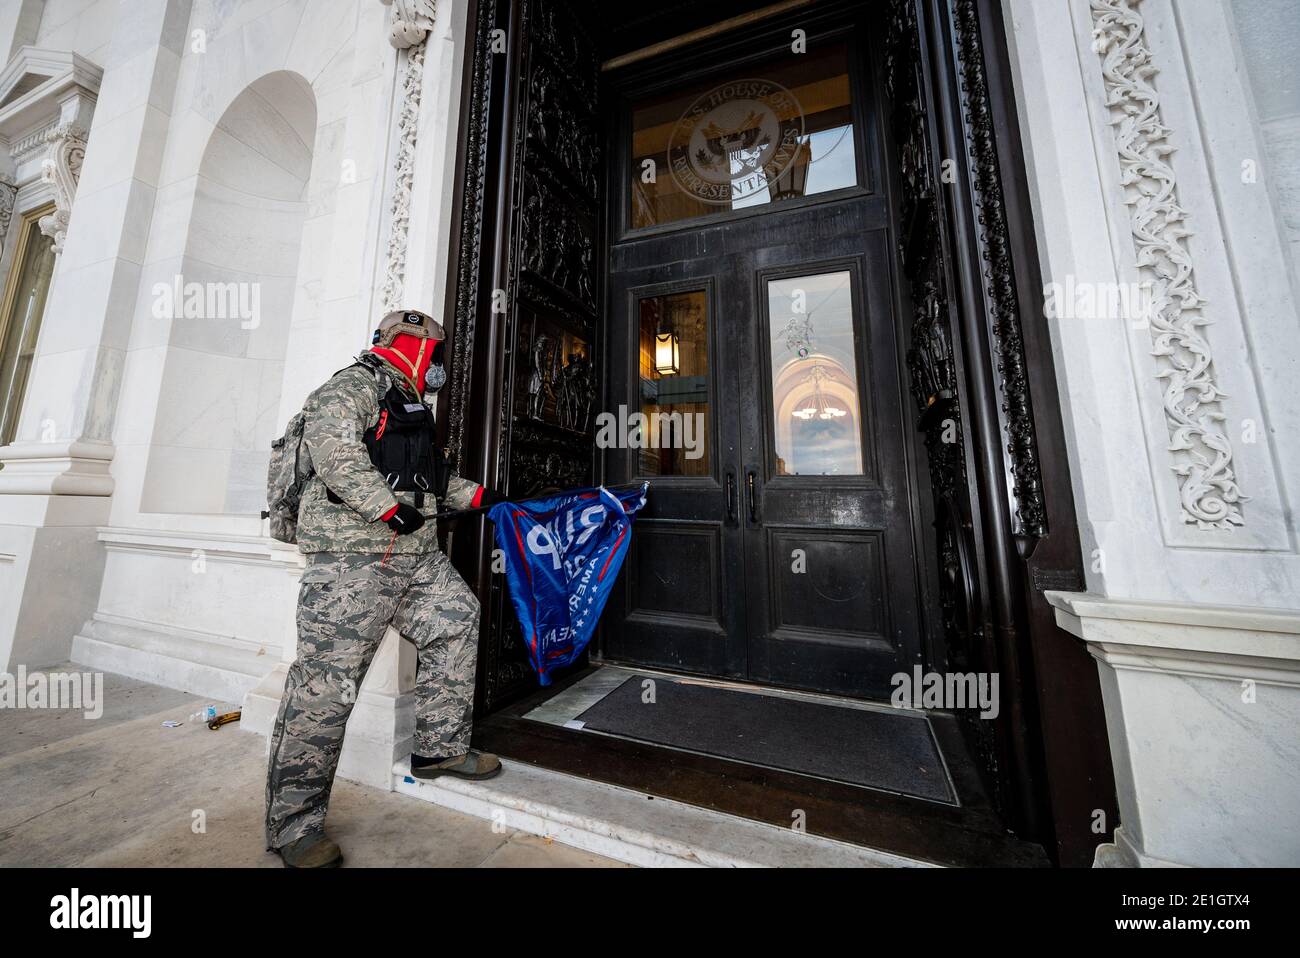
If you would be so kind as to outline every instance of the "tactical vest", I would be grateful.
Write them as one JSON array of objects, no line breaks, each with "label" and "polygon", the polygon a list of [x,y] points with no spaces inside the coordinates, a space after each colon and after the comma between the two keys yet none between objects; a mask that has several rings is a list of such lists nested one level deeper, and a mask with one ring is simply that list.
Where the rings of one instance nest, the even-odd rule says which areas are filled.
[{"label": "tactical vest", "polygon": [[[393,383],[379,401],[379,420],[364,433],[363,440],[373,465],[395,492],[414,492],[416,508],[423,508],[426,493],[440,501],[445,497],[450,479],[450,472],[441,449],[436,446],[434,416],[422,402],[414,400],[397,385]],[[336,503],[343,501],[329,490],[328,499]]]},{"label": "tactical vest", "polygon": [[436,448],[434,419],[431,411],[421,402],[413,401],[396,385],[392,385],[382,398],[378,423],[366,431],[363,439],[373,464],[394,491],[416,493],[416,505],[422,505],[423,494],[430,494],[440,500],[445,496],[449,479],[442,451]]}]

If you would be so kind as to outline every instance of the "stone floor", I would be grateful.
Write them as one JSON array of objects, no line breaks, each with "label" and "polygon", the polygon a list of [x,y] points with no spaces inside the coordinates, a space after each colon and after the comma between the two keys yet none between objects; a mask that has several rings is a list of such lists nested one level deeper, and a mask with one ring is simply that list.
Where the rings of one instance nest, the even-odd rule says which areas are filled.
[{"label": "stone floor", "polygon": [[[164,866],[279,867],[279,859],[263,849],[264,738],[242,732],[236,723],[211,732],[197,715],[209,703],[194,696],[119,676],[104,675],[103,715],[92,721],[76,710],[0,708],[0,866]],[[331,801],[328,829],[344,850],[347,866],[554,867],[621,867],[618,863],[517,831],[493,832],[492,823],[397,794],[338,780]],[[67,664],[49,671],[81,671]],[[163,727],[167,720],[183,722],[178,728]]]}]

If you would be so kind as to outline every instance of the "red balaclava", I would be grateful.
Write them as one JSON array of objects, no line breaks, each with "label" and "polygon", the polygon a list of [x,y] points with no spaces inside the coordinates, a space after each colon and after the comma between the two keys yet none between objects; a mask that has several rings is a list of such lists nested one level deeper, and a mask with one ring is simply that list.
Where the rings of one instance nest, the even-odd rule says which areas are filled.
[{"label": "red balaclava", "polygon": [[410,378],[410,384],[418,397],[423,394],[425,375],[432,361],[435,348],[439,341],[429,338],[418,337],[407,333],[399,333],[394,339],[392,347],[374,346],[371,351],[384,358],[405,376]]}]

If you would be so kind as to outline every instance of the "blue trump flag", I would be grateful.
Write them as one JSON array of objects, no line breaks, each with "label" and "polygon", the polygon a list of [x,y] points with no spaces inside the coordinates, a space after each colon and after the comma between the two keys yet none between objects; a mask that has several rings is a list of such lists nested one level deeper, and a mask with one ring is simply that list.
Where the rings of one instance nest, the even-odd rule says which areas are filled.
[{"label": "blue trump flag", "polygon": [[645,504],[648,482],[638,488],[616,493],[604,487],[580,489],[545,498],[495,504],[487,514],[495,526],[495,542],[506,558],[505,569],[510,595],[519,620],[532,665],[544,686],[551,684],[550,672],[574,662],[589,642],[630,545],[632,517]]}]

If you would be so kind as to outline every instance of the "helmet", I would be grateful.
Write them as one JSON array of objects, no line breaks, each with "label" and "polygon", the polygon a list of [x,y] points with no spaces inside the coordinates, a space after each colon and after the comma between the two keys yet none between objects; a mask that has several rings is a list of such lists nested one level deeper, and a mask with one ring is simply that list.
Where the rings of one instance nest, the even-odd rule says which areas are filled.
[{"label": "helmet", "polygon": [[375,330],[372,339],[372,346],[391,348],[397,336],[404,333],[419,338],[441,341],[445,339],[445,332],[441,324],[427,314],[417,310],[395,310],[386,315]]}]

